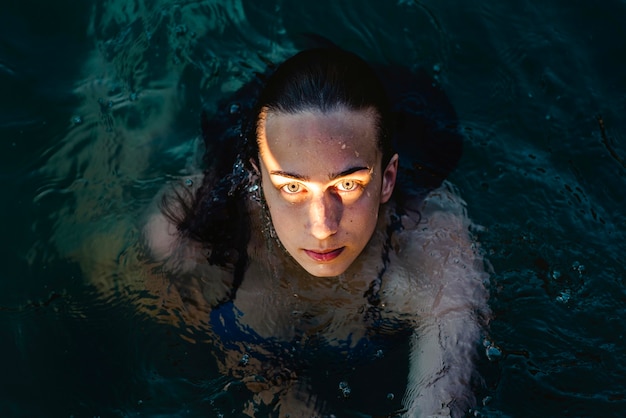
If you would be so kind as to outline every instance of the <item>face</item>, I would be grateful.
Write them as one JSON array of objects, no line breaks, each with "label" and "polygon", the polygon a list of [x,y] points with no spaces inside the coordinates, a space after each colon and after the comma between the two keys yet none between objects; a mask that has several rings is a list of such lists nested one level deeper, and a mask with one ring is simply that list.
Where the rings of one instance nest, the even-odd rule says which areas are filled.
[{"label": "face", "polygon": [[313,111],[291,114],[267,112],[261,120],[258,131],[259,157],[263,191],[278,238],[289,253],[308,273],[320,277],[335,276],[344,273],[366,246],[376,227],[380,205],[390,199],[395,183],[398,161],[396,154],[382,171],[381,153],[377,144],[376,113],[370,110],[355,111],[342,109],[325,113]]}]

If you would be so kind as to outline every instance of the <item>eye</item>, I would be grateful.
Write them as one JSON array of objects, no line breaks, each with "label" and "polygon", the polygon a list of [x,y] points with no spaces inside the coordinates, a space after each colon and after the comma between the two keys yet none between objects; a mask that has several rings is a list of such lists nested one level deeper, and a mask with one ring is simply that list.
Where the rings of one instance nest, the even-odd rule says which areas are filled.
[{"label": "eye", "polygon": [[303,189],[301,185],[300,184],[296,182],[292,182],[285,185],[281,188],[283,191],[289,194],[295,194],[299,192]]},{"label": "eye", "polygon": [[357,189],[359,185],[355,180],[351,180],[347,179],[349,180],[342,180],[342,181],[338,183],[336,187],[341,191],[347,191],[345,192],[353,191]]}]

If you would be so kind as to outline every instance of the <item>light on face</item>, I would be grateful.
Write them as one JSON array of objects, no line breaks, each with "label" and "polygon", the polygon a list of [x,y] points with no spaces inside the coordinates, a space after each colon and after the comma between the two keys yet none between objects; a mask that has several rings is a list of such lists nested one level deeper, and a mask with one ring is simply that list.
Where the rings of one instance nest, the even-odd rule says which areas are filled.
[{"label": "light on face", "polygon": [[377,221],[381,192],[381,179],[374,168],[380,166],[380,155],[376,138],[376,126],[370,112],[341,110],[328,113],[314,112],[304,112],[293,114],[271,113],[261,120],[258,131],[259,157],[263,190],[275,230],[284,248],[304,269],[315,276],[326,277],[343,273],[361,252],[371,237]]}]

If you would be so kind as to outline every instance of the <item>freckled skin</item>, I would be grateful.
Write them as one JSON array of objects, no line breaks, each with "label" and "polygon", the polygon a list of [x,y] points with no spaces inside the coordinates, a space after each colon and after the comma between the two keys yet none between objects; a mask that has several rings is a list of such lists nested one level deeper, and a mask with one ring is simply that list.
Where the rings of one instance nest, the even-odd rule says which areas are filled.
[{"label": "freckled skin", "polygon": [[380,205],[388,201],[395,185],[398,158],[394,156],[382,172],[381,153],[377,144],[376,114],[370,110],[358,111],[339,109],[325,113],[318,111],[291,114],[266,112],[259,127],[260,165],[263,189],[274,227],[283,246],[302,268],[316,277],[330,277],[342,274],[362,252],[370,239],[377,224]]}]

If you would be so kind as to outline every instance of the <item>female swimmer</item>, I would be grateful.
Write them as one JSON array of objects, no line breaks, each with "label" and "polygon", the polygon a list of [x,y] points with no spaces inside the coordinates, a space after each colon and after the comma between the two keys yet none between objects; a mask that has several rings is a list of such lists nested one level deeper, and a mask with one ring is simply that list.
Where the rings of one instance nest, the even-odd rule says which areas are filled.
[{"label": "female swimmer", "polygon": [[[375,361],[385,352],[404,353],[409,366],[400,380],[405,384],[401,407],[394,412],[407,417],[462,416],[474,405],[475,359],[488,312],[483,260],[470,236],[471,225],[462,202],[448,183],[415,197],[396,187],[399,174],[399,156],[392,148],[394,125],[385,89],[372,69],[358,57],[335,47],[301,51],[278,67],[263,87],[247,127],[234,143],[207,146],[207,169],[194,185],[176,187],[164,196],[161,213],[151,216],[144,231],[154,258],[162,260],[187,315],[210,335],[223,372],[245,384],[254,395],[246,414],[266,408],[270,415],[308,417],[331,413],[336,407],[310,377],[315,358],[344,358],[346,374]],[[408,351],[393,351],[391,346],[400,334],[405,340]],[[338,379],[344,395],[350,382]]]}]

